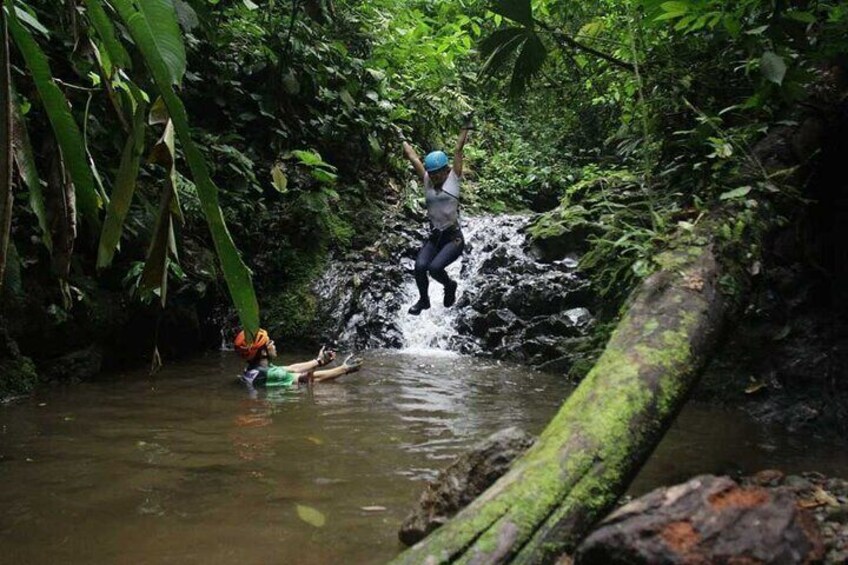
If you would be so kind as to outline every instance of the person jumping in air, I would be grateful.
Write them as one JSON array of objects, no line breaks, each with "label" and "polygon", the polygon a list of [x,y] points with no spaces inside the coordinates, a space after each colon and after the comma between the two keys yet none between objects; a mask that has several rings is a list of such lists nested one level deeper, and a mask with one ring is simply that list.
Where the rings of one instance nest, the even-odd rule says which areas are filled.
[{"label": "person jumping in air", "polygon": [[447,155],[441,151],[434,151],[426,155],[423,164],[414,148],[401,136],[404,154],[412,164],[417,174],[423,179],[425,200],[432,231],[419,252],[415,264],[415,278],[419,293],[419,299],[409,310],[409,314],[416,315],[431,307],[428,293],[429,281],[428,274],[444,286],[444,307],[451,307],[456,299],[457,283],[448,277],[445,268],[459,258],[466,246],[458,221],[463,162],[463,150],[471,124],[471,114],[466,117],[455,148],[453,163],[450,167]]},{"label": "person jumping in air", "polygon": [[322,347],[317,357],[313,360],[286,366],[271,365],[271,361],[278,356],[274,341],[270,339],[266,330],[260,329],[252,342],[249,342],[245,332],[241,331],[234,340],[235,349],[248,364],[240,378],[251,390],[258,386],[275,387],[291,387],[295,385],[334,380],[343,375],[358,371],[362,365],[362,359],[349,355],[339,367],[320,371],[315,370],[332,362],[336,356],[335,352]]}]

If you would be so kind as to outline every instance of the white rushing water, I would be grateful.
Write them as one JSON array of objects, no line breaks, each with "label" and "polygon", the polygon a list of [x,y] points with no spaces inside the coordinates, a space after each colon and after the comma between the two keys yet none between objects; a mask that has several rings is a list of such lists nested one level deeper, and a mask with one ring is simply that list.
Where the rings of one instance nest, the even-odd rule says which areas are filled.
[{"label": "white rushing water", "polygon": [[[447,268],[448,275],[458,283],[457,300],[461,301],[463,294],[474,291],[485,274],[481,273],[481,268],[488,258],[497,253],[503,255],[508,261],[510,257],[524,256],[523,244],[524,236],[518,232],[524,223],[524,218],[516,216],[463,217],[462,224],[466,245],[463,255]],[[447,308],[443,306],[444,290],[442,285],[431,279],[429,289],[431,308],[422,312],[419,316],[409,315],[408,310],[418,299],[418,291],[414,280],[411,276],[401,289],[404,297],[403,305],[398,314],[398,325],[402,333],[405,352],[416,354],[424,353],[452,355],[452,342],[457,333],[456,326],[463,311],[458,307]]]}]

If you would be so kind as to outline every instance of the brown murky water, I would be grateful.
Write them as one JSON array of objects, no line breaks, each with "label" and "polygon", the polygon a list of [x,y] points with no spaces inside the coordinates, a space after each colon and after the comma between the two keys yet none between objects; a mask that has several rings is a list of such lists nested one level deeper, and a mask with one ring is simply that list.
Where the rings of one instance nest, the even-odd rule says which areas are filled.
[{"label": "brown murky water", "polygon": [[[0,561],[11,563],[307,563],[383,563],[401,551],[395,532],[423,484],[463,449],[496,430],[513,424],[539,433],[569,391],[558,378],[513,366],[456,356],[417,356],[393,350],[366,353],[367,368],[336,383],[291,391],[262,393],[255,399],[233,381],[241,366],[233,354],[224,353],[169,366],[153,379],[141,372],[112,376],[108,381],[42,391],[37,397],[0,407]],[[791,472],[812,469],[848,477],[848,454],[823,443],[781,440],[737,413],[690,405],[633,486],[634,493],[703,472],[736,472],[776,466]]]}]

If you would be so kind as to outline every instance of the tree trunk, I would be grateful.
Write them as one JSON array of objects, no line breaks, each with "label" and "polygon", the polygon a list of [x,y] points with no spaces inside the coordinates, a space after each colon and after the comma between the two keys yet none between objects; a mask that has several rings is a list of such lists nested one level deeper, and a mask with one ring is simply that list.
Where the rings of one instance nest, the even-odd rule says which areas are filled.
[{"label": "tree trunk", "polygon": [[12,210],[14,198],[12,183],[13,172],[12,117],[11,81],[9,51],[9,38],[5,11],[0,7],[0,50],[0,292],[5,280],[6,266],[11,235]]},{"label": "tree trunk", "polygon": [[[693,232],[680,232],[674,247],[655,258],[661,269],[645,280],[631,295],[625,312],[600,358],[582,383],[567,400],[535,444],[499,481],[448,523],[400,556],[396,563],[546,563],[572,550],[593,524],[609,511],[667,431],[697,381],[697,376],[729,315],[736,311],[746,290],[760,241],[776,217],[765,205],[748,206],[740,200],[733,204],[735,209],[715,213],[700,222]],[[771,173],[804,162],[795,150],[800,132],[783,131],[783,139],[765,144],[767,155],[755,154]],[[741,236],[729,241],[718,234],[739,233],[739,222],[744,222]],[[800,126],[798,130],[817,135],[821,128]],[[815,145],[807,144],[805,154],[815,150]],[[727,224],[737,230],[722,229]]]}]

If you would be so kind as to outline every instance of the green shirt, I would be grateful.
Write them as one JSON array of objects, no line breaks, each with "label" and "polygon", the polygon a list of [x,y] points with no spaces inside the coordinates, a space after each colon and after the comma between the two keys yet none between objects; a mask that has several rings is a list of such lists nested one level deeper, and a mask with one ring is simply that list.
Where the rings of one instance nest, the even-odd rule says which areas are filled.
[{"label": "green shirt", "polygon": [[269,365],[268,367],[255,366],[247,368],[241,378],[242,381],[251,386],[282,387],[290,387],[297,383],[297,376],[282,366]]}]

